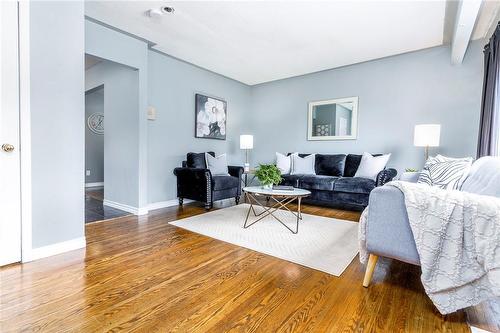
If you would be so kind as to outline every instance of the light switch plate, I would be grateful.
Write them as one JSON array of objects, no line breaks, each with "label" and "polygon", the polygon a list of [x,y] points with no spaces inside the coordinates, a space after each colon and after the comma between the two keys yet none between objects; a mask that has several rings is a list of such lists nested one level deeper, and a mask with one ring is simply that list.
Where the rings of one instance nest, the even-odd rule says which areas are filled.
[{"label": "light switch plate", "polygon": [[90,176],[91,174],[91,170],[86,170],[86,176]]},{"label": "light switch plate", "polygon": [[156,111],[155,107],[151,106],[149,106],[148,109],[148,120],[155,120],[156,118]]}]

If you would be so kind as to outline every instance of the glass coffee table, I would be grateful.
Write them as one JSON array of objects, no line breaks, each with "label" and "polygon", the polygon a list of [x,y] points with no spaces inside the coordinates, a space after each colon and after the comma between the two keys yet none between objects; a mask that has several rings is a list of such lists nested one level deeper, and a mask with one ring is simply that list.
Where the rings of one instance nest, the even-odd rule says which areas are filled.
[{"label": "glass coffee table", "polygon": [[[302,220],[301,207],[301,199],[308,196],[312,193],[307,190],[295,188],[293,190],[276,190],[263,188],[260,186],[252,186],[250,187],[244,187],[243,191],[245,195],[246,202],[250,204],[245,220],[244,225],[245,229],[260,221],[266,217],[271,216],[283,225],[294,234],[298,233],[299,220]],[[284,211],[288,212],[294,216],[296,221],[296,228],[294,230],[288,226],[275,214],[279,209],[283,209]],[[259,197],[263,197],[272,201],[272,205],[268,206],[263,205],[258,199]],[[291,203],[297,199],[297,211],[293,211],[287,206]],[[254,221],[249,224],[249,218],[251,211],[255,217],[259,217]],[[263,208],[263,212],[257,213],[254,206],[259,206]]]}]

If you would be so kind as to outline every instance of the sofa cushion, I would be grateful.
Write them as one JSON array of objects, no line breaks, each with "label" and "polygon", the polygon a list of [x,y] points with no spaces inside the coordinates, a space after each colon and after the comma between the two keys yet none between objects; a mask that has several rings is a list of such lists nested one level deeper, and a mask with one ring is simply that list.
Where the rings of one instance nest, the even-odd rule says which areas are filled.
[{"label": "sofa cushion", "polygon": [[299,179],[299,188],[310,190],[316,190],[333,191],[335,182],[339,177],[320,175],[305,175]]},{"label": "sofa cushion", "polygon": [[339,177],[343,175],[344,171],[346,156],[345,154],[316,154],[315,169],[317,175],[334,176]]},{"label": "sofa cushion", "polygon": [[[192,168],[200,168],[205,169],[207,168],[206,164],[206,160],[205,153],[195,153],[191,152],[187,154],[186,165],[187,167]],[[209,152],[207,153],[211,155],[215,158],[215,153],[213,152]]]},{"label": "sofa cushion", "polygon": [[299,179],[303,177],[305,175],[282,175],[282,180],[280,184],[283,185],[288,186],[299,187]]},{"label": "sofa cushion", "polygon": [[282,175],[289,174],[290,174],[291,170],[291,168],[292,160],[290,155],[286,155],[276,152],[276,166],[280,171]]},{"label": "sofa cushion", "polygon": [[366,178],[354,177],[341,177],[335,182],[334,187],[334,191],[340,192],[353,193],[367,194],[371,192],[375,187],[375,181],[371,179]]},{"label": "sofa cushion", "polygon": [[[343,175],[345,177],[354,177],[359,166],[362,158],[362,155],[352,154],[348,154],[346,157],[344,170]],[[372,154],[372,156],[380,156],[383,154]]]},{"label": "sofa cushion", "polygon": [[216,191],[234,188],[239,186],[239,183],[240,179],[236,177],[220,175],[221,176],[212,176],[212,186],[214,191]]},{"label": "sofa cushion", "polygon": [[291,157],[292,161],[291,166],[291,170],[290,174],[295,175],[303,174],[314,175],[315,173],[315,154],[308,155],[303,157],[299,156],[299,154],[292,154]]},{"label": "sofa cushion", "polygon": [[472,157],[460,158],[452,158],[440,155],[428,158],[421,173],[417,182],[426,184],[430,186],[433,186],[448,190],[456,190],[460,189],[469,172],[472,165],[473,159]]},{"label": "sofa cushion", "polygon": [[227,158],[226,154],[223,154],[219,156],[215,157],[214,157],[208,153],[205,154],[206,159],[206,163],[207,167],[210,171],[213,176],[218,175],[229,175],[228,168]]},{"label": "sofa cushion", "polygon": [[480,158],[475,162],[473,164],[466,179],[461,188],[461,191],[490,196],[500,197],[500,157],[485,156]]},{"label": "sofa cushion", "polygon": [[362,158],[354,177],[360,177],[372,179],[376,181],[378,175],[381,171],[385,169],[386,166],[391,155],[390,153],[385,155],[377,156],[373,156],[368,153],[363,153]]}]

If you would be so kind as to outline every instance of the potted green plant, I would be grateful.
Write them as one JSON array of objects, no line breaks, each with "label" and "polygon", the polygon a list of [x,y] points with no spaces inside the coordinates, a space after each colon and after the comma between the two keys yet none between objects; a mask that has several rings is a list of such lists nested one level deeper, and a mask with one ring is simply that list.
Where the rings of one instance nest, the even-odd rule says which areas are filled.
[{"label": "potted green plant", "polygon": [[255,175],[258,179],[261,184],[262,184],[262,188],[271,189],[273,185],[278,185],[281,181],[281,173],[279,169],[273,164],[260,164],[256,170]]}]

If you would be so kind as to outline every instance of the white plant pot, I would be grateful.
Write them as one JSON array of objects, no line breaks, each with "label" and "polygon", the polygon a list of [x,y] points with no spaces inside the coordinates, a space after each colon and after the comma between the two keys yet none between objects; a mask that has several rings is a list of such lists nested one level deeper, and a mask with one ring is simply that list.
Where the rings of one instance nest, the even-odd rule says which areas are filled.
[{"label": "white plant pot", "polygon": [[266,189],[271,190],[273,186],[272,184],[264,184],[266,185],[262,185],[262,189]]}]

